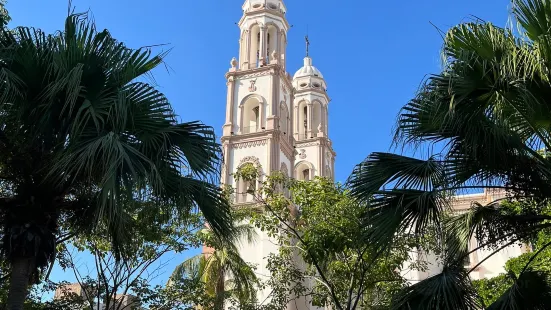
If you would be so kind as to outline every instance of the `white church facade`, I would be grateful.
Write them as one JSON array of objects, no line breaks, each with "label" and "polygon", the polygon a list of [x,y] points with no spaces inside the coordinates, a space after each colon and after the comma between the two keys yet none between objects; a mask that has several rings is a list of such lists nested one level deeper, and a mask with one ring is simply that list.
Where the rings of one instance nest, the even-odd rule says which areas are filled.
[{"label": "white church facade", "polygon": [[[225,163],[221,178],[222,184],[233,187],[236,193],[233,203],[240,206],[255,205],[253,196],[246,194],[246,188],[252,185],[235,181],[232,175],[244,164],[251,163],[260,169],[262,175],[269,175],[274,171],[280,171],[299,180],[310,180],[317,176],[334,178],[335,153],[329,135],[328,111],[330,99],[327,93],[327,84],[321,72],[315,67],[307,52],[303,65],[292,77],[287,71],[287,36],[290,26],[286,18],[287,7],[282,0],[246,0],[242,7],[243,15],[238,24],[240,32],[238,57],[231,60],[231,67],[226,74],[227,86],[226,119],[223,128],[222,144]],[[277,252],[278,246],[265,234],[258,232],[257,241],[253,244],[241,246],[242,258],[257,267],[256,271],[261,279],[269,275],[265,259],[269,254]],[[508,259],[522,253],[524,249],[517,246],[507,249],[478,267],[473,274],[473,279],[495,276],[504,271],[503,266]],[[412,284],[439,272],[435,262],[428,272],[409,271],[405,265],[403,274]],[[458,209],[467,207],[474,201],[482,202],[491,198],[489,192],[475,196],[458,196]],[[484,251],[480,250],[472,254],[468,263],[473,266],[486,257]],[[305,301],[289,306],[287,310],[319,309]],[[258,299],[263,300],[269,296],[270,289],[258,292]],[[433,259],[424,254],[412,253],[412,259]],[[259,184],[252,184],[257,189]]]}]

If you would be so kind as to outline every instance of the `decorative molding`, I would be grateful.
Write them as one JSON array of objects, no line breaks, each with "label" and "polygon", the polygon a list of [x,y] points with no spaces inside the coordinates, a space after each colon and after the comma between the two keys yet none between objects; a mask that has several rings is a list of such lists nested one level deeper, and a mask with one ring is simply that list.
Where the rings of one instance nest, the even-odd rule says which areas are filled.
[{"label": "decorative molding", "polygon": [[307,157],[306,152],[306,150],[305,149],[301,149],[299,153],[299,157],[302,159],[305,159]]},{"label": "decorative molding", "polygon": [[241,158],[240,165],[241,165],[245,163],[252,163],[259,167],[261,166],[260,161],[257,157],[253,156],[247,156],[242,159]]},{"label": "decorative molding", "polygon": [[263,139],[264,140],[250,141],[237,143],[233,143],[233,147],[239,149],[248,148],[266,145],[267,144],[267,140]]},{"label": "decorative molding", "polygon": [[240,76],[240,78],[245,79],[257,77],[269,75],[270,73],[269,69],[264,71],[258,72],[247,74]]},{"label": "decorative molding", "polygon": [[297,147],[301,147],[316,146],[321,144],[318,142],[301,143],[299,143],[297,142],[296,147],[299,148]]}]

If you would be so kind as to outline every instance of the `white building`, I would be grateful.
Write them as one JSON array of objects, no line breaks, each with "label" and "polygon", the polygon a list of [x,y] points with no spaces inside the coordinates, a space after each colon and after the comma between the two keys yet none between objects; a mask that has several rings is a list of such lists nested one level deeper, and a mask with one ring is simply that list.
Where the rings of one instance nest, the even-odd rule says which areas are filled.
[{"label": "white building", "polygon": [[[239,52],[239,59],[232,59],[230,71],[226,74],[228,88],[227,93],[226,120],[223,129],[222,141],[225,163],[221,179],[222,183],[234,187],[237,193],[245,193],[247,188],[259,186],[256,184],[246,184],[241,181],[236,184],[231,174],[236,172],[242,164],[251,163],[258,167],[265,176],[276,170],[299,179],[308,180],[316,176],[333,177],[335,155],[328,134],[328,105],[330,100],[326,92],[327,85],[320,71],[312,65],[312,59],[308,55],[304,60],[304,66],[297,71],[292,78],[286,70],[286,61],[287,33],[290,27],[286,17],[286,6],[282,0],[246,0],[242,7],[243,15],[238,24],[240,29]],[[265,257],[277,251],[277,245],[264,234],[260,232],[255,244],[242,246],[242,256],[249,262],[257,266],[257,272],[260,276],[267,275]],[[234,203],[245,206],[254,204],[253,196],[245,194],[236,194]],[[310,309],[305,301],[295,304],[288,309]],[[258,293],[258,300],[264,300],[269,294],[269,289]]]},{"label": "white building", "polygon": [[[287,7],[282,0],[246,0],[242,7],[243,15],[238,24],[240,30],[239,47],[239,57],[231,59],[231,67],[226,75],[227,87],[226,120],[224,125],[222,141],[225,163],[221,178],[222,183],[235,189],[234,203],[240,206],[254,206],[254,197],[245,193],[249,187],[258,188],[258,184],[247,184],[242,181],[236,183],[232,176],[242,164],[251,163],[260,169],[263,175],[269,175],[274,171],[280,171],[301,180],[307,180],[319,176],[334,178],[335,153],[329,138],[328,107],[330,100],[326,91],[328,84],[307,53],[303,66],[291,77],[287,71],[286,62],[287,33],[290,27],[286,17]],[[245,260],[257,266],[257,272],[260,277],[269,275],[264,258],[277,251],[278,246],[260,231],[256,243],[242,246],[241,253]],[[508,248],[483,264],[473,274],[473,278],[491,277],[503,272],[503,267],[508,258],[518,255],[522,251],[518,246]],[[437,263],[433,263],[429,272],[408,271],[405,265],[404,275],[413,283],[439,272]],[[486,192],[480,195],[458,197],[458,206],[469,206],[471,201],[488,200]],[[288,306],[288,310],[311,310],[306,299]],[[470,264],[474,265],[488,254],[481,250],[471,254]],[[258,292],[258,300],[265,300],[269,295],[270,289]],[[426,259],[423,255],[414,252],[412,259]]]},{"label": "white building", "polygon": [[[530,251],[528,246],[519,244],[515,244],[505,248],[497,253],[491,256],[492,251],[483,248],[475,251],[469,255],[464,264],[465,268],[469,270],[475,268],[470,274],[471,279],[476,280],[487,278],[491,278],[505,272],[504,265],[510,259]],[[452,204],[453,211],[459,213],[467,211],[474,203],[485,205],[505,197],[505,192],[497,190],[487,189],[482,193],[461,195],[455,197]],[[412,284],[418,282],[441,272],[441,267],[433,254],[420,251],[414,251],[411,254],[413,260],[417,259],[429,262],[428,271],[409,270],[408,264],[405,265],[402,273],[407,280]],[[473,251],[480,246],[474,237],[470,240],[469,251]]]}]

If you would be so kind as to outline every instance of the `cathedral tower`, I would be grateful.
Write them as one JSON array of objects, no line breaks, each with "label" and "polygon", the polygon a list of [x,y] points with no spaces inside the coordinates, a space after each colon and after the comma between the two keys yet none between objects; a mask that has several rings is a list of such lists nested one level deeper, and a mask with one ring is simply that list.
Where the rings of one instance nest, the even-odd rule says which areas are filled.
[{"label": "cathedral tower", "polygon": [[[233,203],[240,207],[256,207],[255,197],[246,193],[249,188],[257,189],[265,176],[277,171],[301,180],[310,180],[317,176],[333,177],[335,155],[328,137],[328,119],[327,115],[329,99],[326,93],[326,83],[322,75],[312,64],[312,59],[307,55],[304,64],[292,78],[286,71],[286,59],[287,33],[290,27],[286,19],[286,7],[283,0],[246,0],[242,7],[243,15],[238,24],[240,29],[239,48],[239,57],[231,59],[231,67],[226,75],[227,87],[226,119],[223,128],[222,142],[224,157],[224,167],[221,178],[222,183],[234,189]],[[248,262],[256,266],[256,271],[260,279],[269,273],[266,267],[266,256],[279,250],[277,244],[262,232],[258,232],[255,244],[243,244],[240,248],[241,256]],[[258,168],[262,176],[252,184],[234,180],[233,175],[241,166],[249,163]],[[258,292],[258,300],[264,300],[270,296],[270,288]],[[299,310],[309,309],[304,301],[300,307],[294,306],[288,309]]]},{"label": "cathedral tower", "polygon": [[334,178],[334,169],[335,153],[332,148],[332,144],[328,137],[328,105],[330,100],[327,94],[327,85],[320,71],[312,65],[312,59],[308,54],[308,49],[309,41],[306,37],[307,47],[307,54],[305,58],[303,67],[298,70],[293,77],[294,99],[293,119],[295,147],[298,152],[296,157],[295,178],[299,180],[309,180],[316,176]]},{"label": "cathedral tower", "polygon": [[[226,121],[224,125],[222,140],[226,164],[222,179],[223,184],[233,184],[231,173],[235,172],[240,165],[246,162],[252,162],[262,168],[262,173],[267,175],[276,170],[282,170],[290,175],[294,166],[295,152],[293,147],[292,118],[293,91],[291,78],[285,69],[285,57],[289,25],[285,17],[286,8],[282,0],[246,0],[243,6],[243,16],[239,22],[240,33],[239,46],[240,44],[239,59],[232,59],[230,71],[226,74],[228,88],[226,110]],[[237,203],[247,202],[248,197],[236,197]],[[234,184],[240,193],[240,184]]]}]

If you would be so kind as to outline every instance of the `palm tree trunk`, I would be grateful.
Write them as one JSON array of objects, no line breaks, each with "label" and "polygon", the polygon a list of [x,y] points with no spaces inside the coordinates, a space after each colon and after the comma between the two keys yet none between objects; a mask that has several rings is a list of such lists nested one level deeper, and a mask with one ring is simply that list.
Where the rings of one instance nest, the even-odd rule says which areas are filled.
[{"label": "palm tree trunk", "polygon": [[225,274],[223,270],[220,270],[217,280],[215,291],[215,310],[223,310],[224,308],[225,294]]},{"label": "palm tree trunk", "polygon": [[22,258],[14,259],[11,264],[11,270],[9,290],[7,304],[7,310],[23,310],[24,303],[27,297],[30,277],[35,267],[35,257],[29,258]]}]

